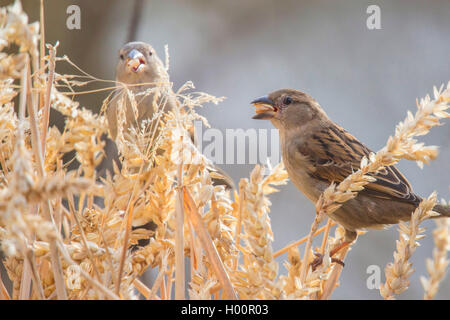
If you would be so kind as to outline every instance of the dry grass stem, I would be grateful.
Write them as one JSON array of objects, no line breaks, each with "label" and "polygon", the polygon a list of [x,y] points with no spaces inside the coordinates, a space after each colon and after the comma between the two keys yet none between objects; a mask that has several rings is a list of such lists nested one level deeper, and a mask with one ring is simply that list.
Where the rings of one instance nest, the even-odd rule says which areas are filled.
[{"label": "dry grass stem", "polygon": [[[291,248],[299,246],[299,245],[304,243],[308,240],[308,236],[306,236],[294,242],[289,244],[285,247],[281,249],[274,253],[274,258],[275,258],[289,251]],[[318,235],[327,230],[328,226],[327,225],[320,228],[314,233],[314,237]],[[336,225],[336,223],[330,219],[328,220],[331,221],[331,227],[335,225]]]},{"label": "dry grass stem", "polygon": [[139,292],[147,299],[149,299],[152,294],[151,288],[150,290],[143,282],[142,283],[139,279],[135,279],[133,282],[134,285]]},{"label": "dry grass stem", "polygon": [[175,240],[175,298],[179,300],[185,300],[185,272],[184,249],[184,225],[185,221],[184,206],[184,192],[182,178],[183,173],[182,168],[184,164],[180,163],[178,169],[178,184],[176,204],[176,224],[175,233],[176,231]]},{"label": "dry grass stem", "polygon": [[[49,122],[50,110],[50,106],[51,92],[53,84],[55,67],[56,49],[58,47],[58,43],[54,46],[48,45],[47,47],[50,51],[48,76],[44,101],[44,108],[43,115],[42,128],[41,147],[45,156],[47,134]],[[43,54],[45,52],[43,48],[41,48],[41,53],[43,58]],[[40,44],[43,44],[42,40]],[[43,8],[43,5],[40,6]],[[43,61],[42,57],[41,61]],[[42,32],[41,35],[42,37]]]}]

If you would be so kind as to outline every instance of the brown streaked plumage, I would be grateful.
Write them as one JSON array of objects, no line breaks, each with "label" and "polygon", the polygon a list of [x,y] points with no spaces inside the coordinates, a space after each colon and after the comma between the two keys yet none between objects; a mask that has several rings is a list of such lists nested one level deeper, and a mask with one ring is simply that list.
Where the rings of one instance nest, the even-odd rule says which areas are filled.
[{"label": "brown streaked plumage", "polygon": [[[311,97],[305,93],[291,89],[283,89],[271,93],[267,96],[251,101],[257,107],[254,119],[266,119],[271,121],[275,127],[279,129],[283,159],[290,178],[299,190],[307,196],[311,201],[316,202],[321,194],[332,182],[339,183],[353,172],[359,169],[362,157],[370,154],[371,150],[344,129],[329,119],[318,103]],[[364,189],[358,193],[357,197],[344,203],[342,207],[330,215],[337,222],[345,228],[345,242],[349,243],[356,239],[357,231],[367,228],[380,228],[410,219],[412,213],[421,201],[420,197],[414,193],[408,181],[398,170],[395,166],[391,166],[372,176],[377,180],[366,185]],[[434,210],[443,216],[450,217],[450,208],[437,204]]]}]

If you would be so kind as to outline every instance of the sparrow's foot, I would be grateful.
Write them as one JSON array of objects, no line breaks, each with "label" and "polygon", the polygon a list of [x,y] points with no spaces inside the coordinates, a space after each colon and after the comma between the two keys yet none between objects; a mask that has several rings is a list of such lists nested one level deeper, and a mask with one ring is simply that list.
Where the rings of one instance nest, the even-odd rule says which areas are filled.
[{"label": "sparrow's foot", "polygon": [[[312,271],[316,271],[314,270],[323,263],[323,261],[324,255],[320,253],[316,252],[313,254],[317,257],[311,263]],[[345,264],[342,260],[335,258],[331,257],[331,262],[341,264],[344,268]]]},{"label": "sparrow's foot", "polygon": [[[338,245],[330,251],[330,255],[331,259],[332,262],[340,264],[345,267],[345,265],[343,261],[339,259],[333,258],[333,256],[341,250],[349,246],[352,242],[353,241],[343,241]],[[316,257],[311,264],[312,270],[314,271],[317,267],[321,265],[323,261],[323,255],[319,253],[315,252],[314,254]]]}]

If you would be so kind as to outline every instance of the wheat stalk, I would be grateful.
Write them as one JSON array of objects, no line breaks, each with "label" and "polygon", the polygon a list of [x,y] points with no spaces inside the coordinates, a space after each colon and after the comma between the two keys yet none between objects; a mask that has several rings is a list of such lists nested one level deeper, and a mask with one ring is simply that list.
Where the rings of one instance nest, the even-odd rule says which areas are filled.
[{"label": "wheat stalk", "polygon": [[433,250],[433,259],[426,259],[426,268],[430,278],[421,277],[421,282],[425,292],[424,295],[424,299],[429,300],[433,299],[438,292],[439,286],[445,277],[449,261],[447,256],[447,252],[450,248],[450,219],[440,219],[435,221],[436,223],[436,228],[433,232],[435,247]]}]

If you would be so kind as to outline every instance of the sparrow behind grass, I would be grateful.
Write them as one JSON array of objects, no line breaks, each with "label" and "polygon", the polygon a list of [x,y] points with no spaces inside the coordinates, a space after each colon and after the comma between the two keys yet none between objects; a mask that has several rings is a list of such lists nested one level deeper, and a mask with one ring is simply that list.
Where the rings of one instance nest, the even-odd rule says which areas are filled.
[{"label": "sparrow behind grass", "polygon": [[[169,77],[162,62],[151,45],[143,42],[130,42],[125,45],[119,50],[118,61],[116,68],[116,81],[119,86],[123,85],[134,94],[138,112],[137,118],[134,112],[129,98],[128,98],[126,90],[120,89],[114,96],[106,112],[107,116],[110,134],[113,140],[117,138],[118,122],[118,107],[119,101],[122,97],[126,105],[125,115],[126,119],[123,129],[125,134],[131,126],[138,127],[143,120],[152,118],[159,101],[163,102],[158,106],[166,112],[172,111],[176,106],[176,102],[174,96],[170,94]],[[150,94],[145,91],[156,88],[160,90],[153,90]]]},{"label": "sparrow behind grass", "polygon": [[[257,107],[254,119],[268,119],[279,130],[283,160],[290,178],[298,189],[311,201],[315,203],[323,192],[332,182],[339,183],[352,173],[360,168],[361,161],[364,156],[369,157],[371,150],[349,133],[330,119],[315,100],[305,93],[291,89],[283,89],[271,93],[267,96],[255,100],[250,102]],[[331,214],[331,218],[341,225],[345,230],[344,242],[329,252],[331,256],[356,239],[358,230],[369,228],[379,229],[403,221],[410,220],[412,213],[421,201],[420,197],[414,193],[408,181],[395,166],[390,166],[373,175],[377,180],[370,183],[353,199],[346,202],[337,210]],[[450,217],[450,207],[441,205],[436,205],[433,210],[446,217]]]},{"label": "sparrow behind grass", "polygon": [[[130,99],[127,94],[126,90],[120,89],[114,95],[106,111],[110,135],[113,140],[117,139],[118,127],[118,123],[119,101],[123,98],[125,105],[125,122],[123,127],[124,137],[132,126],[138,128],[141,124],[143,120],[148,120],[152,118],[158,107],[166,113],[178,108],[178,104],[169,82],[169,76],[163,63],[152,46],[143,42],[129,42],[120,49],[118,55],[118,62],[116,68],[116,81],[119,86],[124,86],[134,94],[138,113],[136,117]],[[234,189],[234,183],[231,177],[221,169],[212,165],[207,168],[212,175],[212,181],[214,185],[223,185],[227,189]],[[190,132],[192,140],[194,141],[194,131]]]},{"label": "sparrow behind grass", "polygon": [[[125,121],[122,129],[125,139],[131,127],[137,128],[141,125],[142,121],[152,119],[153,115],[160,109],[165,113],[172,111],[179,107],[176,99],[169,82],[169,76],[163,63],[152,46],[143,42],[129,42],[120,49],[118,55],[118,60],[116,68],[116,82],[120,88],[114,95],[106,111],[106,115],[108,120],[109,132],[112,140],[116,140],[118,132],[118,121],[119,103],[122,98],[125,104]],[[211,165],[206,168],[211,173],[213,185],[221,185],[228,189],[235,189],[232,178],[225,172],[216,166]],[[134,113],[130,99],[126,90],[123,89],[123,85],[132,92],[135,98],[138,115]],[[144,225],[133,226],[133,230],[142,228],[148,230],[154,230],[157,226],[151,221]],[[149,243],[149,239],[141,239],[136,246],[131,247],[133,250],[139,247],[145,246]],[[190,138],[194,141],[194,133],[192,130]],[[155,129],[159,132],[158,128]]]}]

